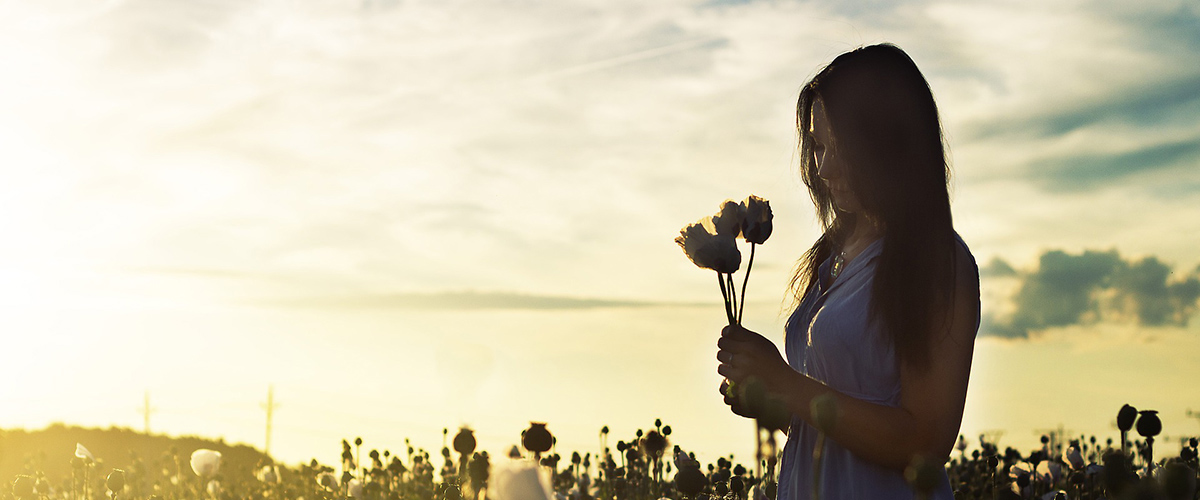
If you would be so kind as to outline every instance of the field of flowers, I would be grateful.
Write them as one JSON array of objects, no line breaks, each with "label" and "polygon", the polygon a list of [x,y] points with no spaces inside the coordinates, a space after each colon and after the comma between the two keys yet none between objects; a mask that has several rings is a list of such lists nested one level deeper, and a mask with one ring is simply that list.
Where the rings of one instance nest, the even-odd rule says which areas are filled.
[{"label": "field of flowers", "polygon": [[[657,420],[652,428],[610,443],[607,426],[599,431],[602,456],[555,450],[555,439],[546,424],[534,423],[521,433],[521,445],[496,456],[477,449],[472,431],[464,427],[451,437],[448,431],[439,454],[409,447],[398,454],[372,449],[360,439],[342,442],[342,463],[330,465],[313,462],[294,467],[262,461],[251,470],[222,468],[221,453],[207,449],[168,452],[156,460],[136,460],[124,469],[105,468],[83,444],[76,445],[70,477],[50,477],[31,467],[8,483],[0,497],[19,500],[180,499],[436,500],[741,499],[774,498],[776,454],[766,451],[763,459],[742,465],[721,457],[715,463],[701,464],[680,445],[671,443],[671,428]],[[1041,449],[1023,452],[1011,448],[1001,449],[981,436],[973,445],[962,435],[956,450],[944,465],[915,463],[905,472],[917,498],[925,497],[936,477],[937,467],[944,466],[958,499],[1139,499],[1198,500],[1197,438],[1185,439],[1177,456],[1156,456],[1154,439],[1163,429],[1154,411],[1137,411],[1126,404],[1117,415],[1120,437],[1114,438],[1043,436]],[[1135,429],[1140,439],[1131,439]]]}]

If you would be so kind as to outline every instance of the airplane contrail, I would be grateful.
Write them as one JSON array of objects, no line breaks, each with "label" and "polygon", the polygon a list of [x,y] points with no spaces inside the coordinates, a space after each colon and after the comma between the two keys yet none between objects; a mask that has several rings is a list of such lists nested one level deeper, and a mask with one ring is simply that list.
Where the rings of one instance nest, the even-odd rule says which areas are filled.
[{"label": "airplane contrail", "polygon": [[[696,49],[707,45],[723,43],[725,38],[716,36],[686,40],[608,58],[542,72],[516,80],[521,84],[543,82],[605,70],[640,61]],[[406,89],[390,92],[360,106],[363,110],[376,111],[387,108],[386,104],[398,99],[445,92],[450,88],[480,83],[476,82],[459,82],[449,86],[442,84],[413,89]],[[355,114],[353,119],[344,120],[336,125],[340,125],[365,119],[362,114]]]},{"label": "airplane contrail", "polygon": [[635,62],[675,53],[683,52],[723,41],[724,37],[707,37],[705,38],[681,41],[663,46],[644,50],[596,61],[589,62],[570,67],[545,72],[525,78],[525,82],[541,81],[599,71]]}]

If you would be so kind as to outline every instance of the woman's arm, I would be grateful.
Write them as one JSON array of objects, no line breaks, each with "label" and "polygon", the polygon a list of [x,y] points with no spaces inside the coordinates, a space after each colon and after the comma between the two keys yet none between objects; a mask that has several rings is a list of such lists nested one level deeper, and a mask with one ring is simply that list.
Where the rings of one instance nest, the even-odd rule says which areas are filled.
[{"label": "woman's arm", "polygon": [[737,326],[726,327],[718,344],[719,373],[738,383],[752,377],[763,381],[770,392],[780,398],[790,411],[812,425],[811,402],[819,395],[832,394],[836,402],[837,414],[836,423],[828,433],[829,437],[863,459],[901,472],[917,454],[940,463],[949,456],[958,434],[963,412],[977,326],[979,291],[978,278],[966,252],[960,246],[957,257],[958,262],[951,323],[947,331],[932,338],[930,365],[923,373],[902,364],[900,368],[901,398],[897,408],[867,402],[840,393],[794,370],[784,362],[774,344],[760,335]]}]

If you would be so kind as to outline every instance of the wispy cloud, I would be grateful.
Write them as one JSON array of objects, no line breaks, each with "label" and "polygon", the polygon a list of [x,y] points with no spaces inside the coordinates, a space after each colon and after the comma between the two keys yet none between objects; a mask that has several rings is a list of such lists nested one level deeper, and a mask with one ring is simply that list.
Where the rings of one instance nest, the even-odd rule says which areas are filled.
[{"label": "wispy cloud", "polygon": [[260,301],[254,302],[263,305],[304,308],[341,309],[357,309],[361,308],[430,311],[461,310],[568,310],[610,308],[686,307],[715,307],[709,303],[650,301],[521,294],[514,292],[458,291],[452,292],[365,294],[347,296],[326,296]]},{"label": "wispy cloud", "polygon": [[1200,133],[1196,137],[1156,144],[1144,145],[1130,151],[1103,154],[1078,152],[1047,159],[1034,161],[1029,165],[1032,178],[1041,186],[1053,191],[1085,191],[1146,177],[1147,174],[1164,173],[1174,174],[1171,182],[1176,183],[1182,180],[1200,179],[1195,170],[1200,163]]},{"label": "wispy cloud", "polygon": [[[1197,9],[1191,3],[1162,0],[1129,6],[1100,0],[1081,4],[890,2],[529,2],[514,6],[473,2],[148,2],[129,0],[81,15],[59,3],[9,5],[0,59],[25,70],[0,83],[9,162],[29,167],[0,188],[0,196],[17,206],[10,229],[30,237],[19,258],[46,254],[107,268],[137,265],[334,276],[373,291],[388,282],[415,289],[505,289],[518,280],[535,293],[701,297],[670,266],[680,258],[670,241],[677,228],[720,199],[754,193],[771,198],[786,226],[777,248],[804,248],[815,234],[806,197],[795,177],[791,107],[800,83],[837,53],[863,43],[895,41],[911,53],[932,82],[945,118],[958,170],[958,221],[989,220],[962,230],[982,254],[1030,253],[1048,245],[1097,247],[1126,241],[1062,241],[1069,238],[1136,238],[1144,251],[1178,259],[1191,246],[1180,234],[1199,231],[1200,181],[1196,95]],[[1151,206],[1159,216],[1114,225],[1110,220]],[[795,255],[763,255],[782,269]],[[32,18],[37,29],[9,20]]]}]

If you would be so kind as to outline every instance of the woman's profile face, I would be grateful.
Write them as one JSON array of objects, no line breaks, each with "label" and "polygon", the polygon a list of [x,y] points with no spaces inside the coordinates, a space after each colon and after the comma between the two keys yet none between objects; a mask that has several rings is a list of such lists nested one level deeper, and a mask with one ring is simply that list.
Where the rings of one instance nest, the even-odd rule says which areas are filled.
[{"label": "woman's profile face", "polygon": [[817,167],[817,176],[823,180],[830,191],[834,206],[841,211],[851,213],[858,213],[862,211],[862,206],[851,188],[847,174],[847,166],[844,160],[840,159],[831,146],[833,142],[833,136],[828,117],[822,99],[818,97],[813,101],[810,120],[810,128],[809,132],[814,141],[813,147],[814,161]]}]

